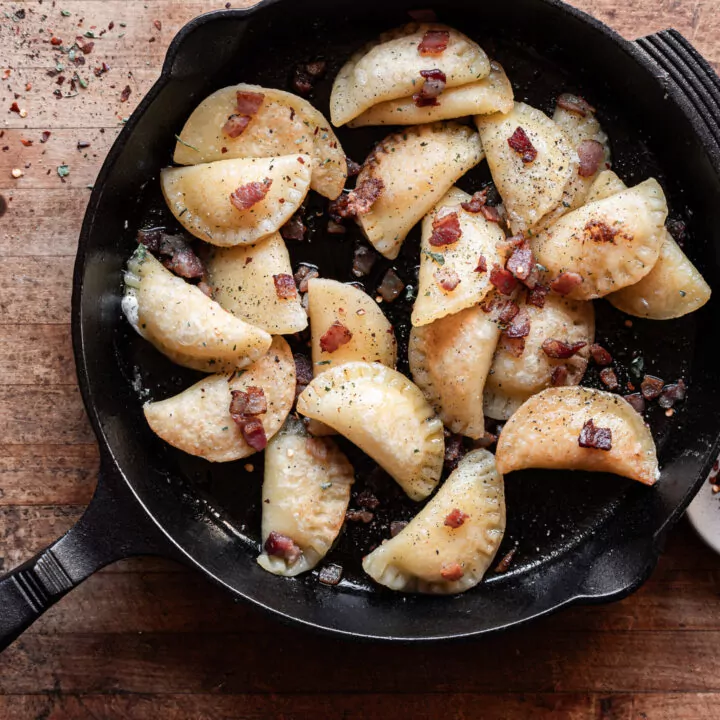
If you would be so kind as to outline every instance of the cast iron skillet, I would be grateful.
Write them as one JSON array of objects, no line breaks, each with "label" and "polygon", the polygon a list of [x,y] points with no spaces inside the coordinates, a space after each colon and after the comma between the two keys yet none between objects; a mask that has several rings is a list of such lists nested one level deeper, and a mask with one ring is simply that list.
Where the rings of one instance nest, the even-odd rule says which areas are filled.
[{"label": "cast iron skillet", "polygon": [[[477,589],[453,598],[404,597],[370,585],[360,572],[359,557],[388,533],[387,523],[413,512],[357,452],[358,490],[369,485],[388,498],[371,527],[350,526],[327,559],[345,566],[344,580],[337,588],[321,585],[314,574],[291,580],[275,577],[258,568],[260,477],[249,477],[242,462],[218,467],[175,451],[154,437],[143,420],[141,396],[164,397],[190,384],[195,375],[175,368],[129,330],[120,312],[123,265],[134,247],[137,228],[167,222],[157,191],[157,171],[170,160],[174,137],[195,105],[213,90],[241,80],[285,88],[294,64],[321,56],[330,60],[329,78],[318,87],[313,101],[325,112],[332,76],[350,51],[382,31],[404,23],[416,0],[374,0],[341,4],[334,0],[268,0],[251,9],[214,12],[191,21],[173,41],[160,78],[122,130],[100,173],[84,221],[74,275],[73,336],[81,392],[100,444],[102,463],[97,491],[85,515],[62,539],[0,580],[0,641],[5,647],[49,606],[98,569],[119,558],[148,553],[172,557],[194,566],[232,593],[305,625],[349,636],[393,640],[429,640],[476,635],[515,625],[576,602],[606,602],[626,596],[644,581],[656,563],[669,527],[682,513],[708,471],[718,450],[720,377],[714,367],[713,343],[720,332],[720,214],[717,201],[720,194],[720,80],[679,34],[670,31],[629,43],[595,20],[555,0],[511,0],[481,5],[462,0],[444,1],[439,18],[473,36],[506,67],[519,98],[549,111],[558,92],[576,90],[596,105],[612,140],[615,168],[630,185],[654,174],[665,187],[673,216],[688,223],[687,250],[715,290],[712,302],[696,315],[660,324],[634,319],[631,329],[607,303],[598,303],[598,334],[626,370],[638,369],[640,354],[648,371],[670,381],[682,376],[690,384],[687,401],[671,419],[656,408],[648,414],[658,445],[663,477],[652,490],[608,474],[520,472],[507,478],[508,530],[499,557],[517,543],[516,557],[507,574],[492,574]],[[291,247],[292,257],[318,261],[322,274],[346,275],[357,234],[327,239],[319,219],[308,243]],[[348,154],[361,161],[384,130],[342,131],[340,137]],[[411,237],[396,268],[410,284],[418,251]],[[471,191],[489,178],[482,168],[460,183]],[[371,290],[387,263],[366,284]],[[407,330],[400,322],[401,350]]]}]

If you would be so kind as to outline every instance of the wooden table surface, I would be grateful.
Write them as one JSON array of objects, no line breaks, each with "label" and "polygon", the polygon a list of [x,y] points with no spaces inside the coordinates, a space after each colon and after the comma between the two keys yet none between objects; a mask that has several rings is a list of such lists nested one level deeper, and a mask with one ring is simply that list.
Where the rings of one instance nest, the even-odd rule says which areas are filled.
[{"label": "wooden table surface", "polygon": [[[354,644],[287,627],[245,605],[238,605],[201,577],[169,562],[150,559],[125,560],[100,572],[58,604],[0,657],[0,719],[128,718],[134,720],[194,718],[343,717],[483,718],[708,720],[720,717],[720,613],[720,559],[704,547],[683,520],[670,538],[666,552],[649,582],[634,596],[610,606],[576,608],[521,629],[476,642],[418,647]],[[9,569],[64,532],[79,516],[94,490],[98,455],[76,386],[69,329],[72,265],[82,217],[93,180],[122,123],[158,75],[167,44],[179,28],[196,14],[225,5],[219,0],[35,0],[0,3],[0,193],[9,203],[0,221],[0,566]],[[672,26],[683,32],[718,69],[720,65],[720,0],[574,0],[630,39]],[[72,87],[73,70],[65,69],[62,87],[49,75],[59,56],[49,41],[53,35],[68,43],[87,31],[99,37]],[[99,79],[91,71],[105,61],[111,69]],[[125,86],[132,92],[126,103],[120,100]],[[63,164],[70,169],[66,178],[57,173]],[[24,114],[9,110],[15,99]]]}]

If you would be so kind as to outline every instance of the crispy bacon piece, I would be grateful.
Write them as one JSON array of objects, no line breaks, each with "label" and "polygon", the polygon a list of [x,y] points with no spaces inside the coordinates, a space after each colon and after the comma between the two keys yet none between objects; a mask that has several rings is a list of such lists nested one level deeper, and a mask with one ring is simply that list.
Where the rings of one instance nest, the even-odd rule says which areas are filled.
[{"label": "crispy bacon piece", "polygon": [[453,508],[453,510],[446,516],[444,521],[444,525],[454,529],[461,527],[469,516],[458,508]]},{"label": "crispy bacon piece", "polygon": [[610,428],[603,428],[595,426],[592,418],[585,422],[578,438],[578,443],[580,447],[609,451],[612,447],[612,432]]},{"label": "crispy bacon piece", "polygon": [[300,293],[304,293],[308,291],[308,286],[309,280],[319,277],[319,272],[316,266],[310,265],[302,262],[299,266],[297,271],[294,276],[294,280]]},{"label": "crispy bacon piece", "polygon": [[490,282],[502,295],[511,295],[517,286],[518,282],[514,275],[508,270],[502,267],[498,264],[494,264],[490,274]]},{"label": "crispy bacon piece", "polygon": [[201,278],[204,274],[204,267],[200,259],[190,247],[187,246],[183,248],[179,248],[167,257],[161,258],[162,264],[169,270],[176,275],[188,279]]},{"label": "crispy bacon piece", "polygon": [[546,339],[542,344],[542,349],[548,357],[555,359],[566,359],[571,357],[574,355],[581,349],[588,344],[584,342],[578,342],[571,345],[556,339]]},{"label": "crispy bacon piece", "polygon": [[668,218],[666,222],[666,227],[668,231],[682,249],[684,246],[687,229],[685,222],[681,220]]},{"label": "crispy bacon piece", "polygon": [[458,214],[455,211],[434,219],[432,225],[432,232],[429,240],[429,244],[435,247],[439,247],[455,243],[460,239],[462,232],[459,222]]},{"label": "crispy bacon piece", "polygon": [[583,283],[583,278],[579,273],[571,272],[563,272],[554,280],[550,284],[551,289],[558,294],[563,295],[567,295],[576,287]]},{"label": "crispy bacon piece", "polygon": [[498,209],[493,206],[486,205],[481,207],[480,212],[483,216],[488,222],[500,223],[501,219],[501,215]]},{"label": "crispy bacon piece", "polygon": [[316,82],[325,75],[327,63],[321,59],[311,62],[298,65],[295,69],[292,84],[295,91],[302,95],[307,95],[312,91]]},{"label": "crispy bacon piece", "polygon": [[137,240],[159,259],[166,268],[178,276],[188,279],[195,279],[203,277],[205,270],[201,261],[187,241],[180,235],[168,235],[158,228],[146,230],[139,230],[137,234]]},{"label": "crispy bacon piece", "polygon": [[256,386],[249,386],[246,391],[231,391],[232,398],[230,406],[230,415],[253,416],[267,413],[267,401],[263,389]]},{"label": "crispy bacon piece", "polygon": [[604,149],[601,143],[595,140],[583,140],[577,148],[577,153],[580,161],[578,169],[579,176],[584,177],[592,177],[597,172],[604,157]]},{"label": "crispy bacon piece", "polygon": [[554,387],[565,386],[567,382],[568,374],[568,369],[566,365],[557,365],[553,370],[551,374],[551,385]]},{"label": "crispy bacon piece", "polygon": [[526,310],[523,307],[515,316],[504,332],[505,336],[509,338],[524,338],[528,336],[530,331],[530,317]]},{"label": "crispy bacon piece", "polygon": [[377,254],[371,249],[364,245],[357,245],[354,251],[352,267],[352,272],[355,277],[362,277],[368,275],[371,271],[377,259]]},{"label": "crispy bacon piece", "polygon": [[262,182],[254,181],[240,186],[230,194],[230,202],[237,210],[242,211],[248,210],[265,198],[273,182],[271,178],[265,178]]},{"label": "crispy bacon piece", "polygon": [[395,537],[397,535],[408,525],[408,521],[392,521],[390,524],[390,533],[391,537]]},{"label": "crispy bacon piece", "polygon": [[640,393],[633,393],[628,395],[624,396],[624,398],[638,413],[642,414],[645,410],[645,401],[643,397]]},{"label": "crispy bacon piece", "polygon": [[679,379],[676,383],[666,385],[663,390],[659,398],[658,403],[662,408],[667,409],[673,407],[676,402],[684,400],[686,395],[686,386],[683,380]]},{"label": "crispy bacon piece", "polygon": [[343,569],[340,565],[330,563],[330,564],[323,566],[318,573],[318,581],[323,584],[332,586],[336,586],[341,581]]},{"label": "crispy bacon piece", "polygon": [[322,351],[330,353],[334,352],[340,347],[348,343],[352,338],[352,333],[348,328],[336,320],[320,338],[320,346]]},{"label": "crispy bacon piece", "polygon": [[497,320],[502,323],[509,323],[520,313],[520,309],[516,302],[512,300],[504,300],[506,301],[497,303]]},{"label": "crispy bacon piece", "polygon": [[593,343],[590,347],[590,353],[595,363],[600,366],[607,366],[612,363],[613,359],[608,350],[607,350],[597,343]]},{"label": "crispy bacon piece", "polygon": [[650,400],[658,398],[663,390],[664,382],[660,377],[649,375],[645,375],[641,383],[641,393],[645,400]]},{"label": "crispy bacon piece", "polygon": [[380,505],[380,501],[373,493],[366,489],[359,493],[356,498],[356,502],[360,507],[371,510],[375,510]]},{"label": "crispy bacon piece", "polygon": [[365,510],[358,510],[350,509],[346,511],[346,520],[353,522],[361,522],[365,524],[369,524],[374,519],[374,515],[372,512]]},{"label": "crispy bacon piece", "polygon": [[130,86],[126,85],[124,89],[122,91],[120,97],[120,102],[122,103],[127,102],[130,96],[132,91]]},{"label": "crispy bacon piece", "polygon": [[509,338],[503,333],[500,337],[500,346],[513,357],[519,358],[523,355],[525,348],[525,338]]},{"label": "crispy bacon piece", "polygon": [[237,423],[247,444],[257,451],[264,450],[267,445],[267,437],[263,425],[259,418],[255,417],[233,416],[233,420]]},{"label": "crispy bacon piece", "polygon": [[305,239],[306,228],[301,213],[297,211],[280,229],[280,233],[284,240],[288,240],[301,241]]},{"label": "crispy bacon piece", "polygon": [[461,566],[457,563],[452,563],[448,564],[443,564],[441,568],[441,577],[448,581],[458,581],[464,576],[464,572]]},{"label": "crispy bacon piece", "polygon": [[568,93],[562,93],[557,99],[557,106],[569,111],[585,117],[589,114],[594,113],[595,109],[581,97]]},{"label": "crispy bacon piece", "polygon": [[538,284],[527,293],[526,303],[542,309],[545,305],[546,297],[549,291],[549,287]]},{"label": "crispy bacon piece", "polygon": [[427,30],[418,46],[418,51],[421,56],[439,56],[445,51],[449,43],[449,31],[443,30]]},{"label": "crispy bacon piece", "polygon": [[362,166],[347,156],[346,155],[346,159],[347,171],[348,177],[355,177],[361,172]]},{"label": "crispy bacon piece", "polygon": [[385,302],[392,302],[397,298],[405,287],[403,282],[394,270],[390,267],[385,274],[380,284],[377,289],[378,294],[380,295]]},{"label": "crispy bacon piece", "polygon": [[446,268],[440,268],[434,272],[435,280],[442,289],[448,292],[453,291],[461,282],[460,278],[454,270]]},{"label": "crispy bacon piece", "polygon": [[289,537],[278,532],[272,531],[265,542],[264,549],[268,555],[284,558],[289,564],[293,564],[302,556],[302,551],[298,545]]},{"label": "crispy bacon piece", "polygon": [[461,208],[467,212],[474,213],[480,213],[482,208],[486,206],[488,194],[488,187],[474,193],[469,201],[461,203]]},{"label": "crispy bacon piece", "polygon": [[515,554],[517,550],[517,544],[507,553],[503,557],[500,561],[495,567],[494,572],[501,574],[507,572],[511,564]]},{"label": "crispy bacon piece", "polygon": [[296,399],[312,380],[314,375],[312,363],[307,356],[300,354],[294,354],[294,359],[296,371]]},{"label": "crispy bacon piece", "polygon": [[511,137],[507,141],[510,147],[521,156],[522,162],[526,164],[533,162],[537,156],[537,151],[530,140],[523,128],[518,126]]},{"label": "crispy bacon piece", "polygon": [[291,299],[297,297],[297,289],[293,276],[288,274],[283,273],[279,274],[273,275],[273,280],[275,287],[276,294],[279,299]]},{"label": "crispy bacon piece", "polygon": [[506,269],[510,271],[518,280],[525,282],[531,276],[536,264],[533,252],[530,247],[529,243],[525,242],[514,249],[506,264]]},{"label": "crispy bacon piece", "polygon": [[612,228],[604,222],[600,220],[590,220],[584,228],[586,233],[592,241],[599,243],[613,243],[615,238],[619,231]]},{"label": "crispy bacon piece", "polygon": [[252,118],[248,115],[232,114],[228,118],[221,131],[227,136],[234,139],[240,136],[248,126]]},{"label": "crispy bacon piece", "polygon": [[476,268],[475,267],[475,272],[483,273],[487,272],[487,262],[485,256],[480,255],[478,259],[478,264]]},{"label": "crispy bacon piece", "polygon": [[260,108],[264,100],[265,95],[261,93],[242,91],[238,91],[236,94],[236,109],[239,114],[249,116],[254,116]]},{"label": "crispy bacon piece", "polygon": [[614,370],[607,367],[599,372],[600,379],[606,387],[610,390],[617,390],[620,386],[617,376]]},{"label": "crispy bacon piece", "polygon": [[463,439],[461,435],[451,433],[447,430],[444,431],[445,439],[444,464],[449,471],[453,471],[457,466],[459,462],[465,454],[465,449],[463,443]]},{"label": "crispy bacon piece", "polygon": [[440,104],[437,99],[445,88],[446,84],[446,77],[445,73],[438,69],[421,70],[420,74],[424,79],[423,85],[419,92],[412,95],[415,106],[422,107],[436,106]]},{"label": "crispy bacon piece", "polygon": [[371,207],[384,191],[384,182],[379,178],[368,178],[348,194],[343,194],[329,204],[328,211],[333,220],[339,223],[343,220],[365,214],[370,211]]}]

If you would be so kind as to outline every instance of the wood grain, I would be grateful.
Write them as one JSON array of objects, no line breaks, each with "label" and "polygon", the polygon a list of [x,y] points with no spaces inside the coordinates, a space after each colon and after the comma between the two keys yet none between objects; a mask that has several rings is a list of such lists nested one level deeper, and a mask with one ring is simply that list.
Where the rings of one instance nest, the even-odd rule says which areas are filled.
[{"label": "wood grain", "polygon": [[[715,662],[720,635],[720,559],[702,545],[686,523],[680,523],[649,582],[634,596],[609,606],[577,607],[526,628],[476,642],[447,645],[396,647],[373,644],[357,645],[289,628],[248,605],[235,603],[220,589],[178,564],[155,558],[129,559],[102,570],[53,608],[0,658],[0,718],[31,719],[213,720],[275,718],[485,718],[495,720],[714,720],[720,716],[720,681]],[[99,455],[76,386],[68,322],[74,252],[89,192],[104,157],[134,107],[157,79],[170,38],[195,14],[224,7],[224,0],[0,0],[0,79],[0,128],[0,193],[9,203],[0,223],[0,445],[0,568],[11,568],[50,543],[77,520],[95,488]],[[684,33],[716,68],[720,67],[720,0],[575,0],[571,3],[605,21],[630,40],[672,26]],[[75,65],[48,42],[54,34],[68,44],[88,31],[97,36],[84,65]],[[111,69],[99,78],[92,71],[104,61]],[[58,165],[70,167],[67,178],[58,176]],[[132,90],[127,103],[120,100],[125,86]],[[26,117],[9,110],[15,100]],[[24,171],[20,179],[10,176],[14,167]]]}]

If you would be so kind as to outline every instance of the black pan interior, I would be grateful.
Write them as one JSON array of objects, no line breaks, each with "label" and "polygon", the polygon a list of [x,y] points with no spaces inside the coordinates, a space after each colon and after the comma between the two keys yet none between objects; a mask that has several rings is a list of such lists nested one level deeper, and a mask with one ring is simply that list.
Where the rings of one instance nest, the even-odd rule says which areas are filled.
[{"label": "black pan interior", "polygon": [[[691,386],[687,401],[669,419],[657,405],[646,414],[659,449],[663,477],[657,488],[649,489],[612,475],[527,471],[507,478],[508,530],[498,557],[516,546],[513,562],[507,574],[489,573],[482,587],[456,599],[402,598],[370,584],[359,566],[362,556],[389,534],[389,522],[409,518],[418,510],[368,458],[346,444],[358,474],[354,494],[370,488],[383,502],[370,525],[348,524],[327,561],[343,565],[343,581],[336,589],[319,585],[315,572],[294,580],[276,579],[254,566],[259,546],[261,465],[258,457],[217,466],[167,447],[147,429],[141,413],[142,400],[170,397],[202,376],[174,366],[131,331],[119,312],[122,266],[135,244],[136,230],[147,227],[177,228],[158,191],[158,170],[170,162],[174,139],[192,108],[214,89],[242,81],[287,89],[295,64],[323,57],[330,68],[310,99],[326,115],[332,78],[351,51],[380,32],[406,22],[408,5],[400,2],[364,3],[362,11],[320,0],[305,3],[278,3],[245,20],[237,13],[224,13],[190,33],[172,65],[168,82],[144,106],[111,153],[103,184],[85,227],[87,256],[77,266],[82,289],[80,324],[87,386],[99,426],[126,479],[158,522],[195,562],[234,590],[289,616],[326,627],[381,637],[433,637],[465,634],[499,627],[544,611],[579,596],[602,597],[627,590],[647,572],[657,551],[655,538],[704,470],[720,424],[712,410],[720,385],[709,358],[710,338],[719,329],[714,300],[698,314],[674,321],[656,322],[628,318],[603,301],[596,303],[598,340],[613,352],[623,382],[639,383],[638,368],[671,381],[682,378]],[[667,192],[672,217],[687,224],[686,250],[714,287],[718,280],[717,177],[684,114],[664,98],[662,85],[615,38],[554,3],[506,0],[501,9],[454,1],[437,8],[439,18],[469,34],[506,68],[517,97],[551,114],[555,97],[562,91],[579,92],[595,106],[611,141],[615,171],[629,184],[655,176]],[[317,264],[323,276],[356,281],[349,273],[354,246],[364,240],[354,227],[341,237],[326,234],[325,200],[315,195],[309,199],[310,241],[288,243],[294,267],[300,260]],[[393,266],[408,285],[415,286],[419,232],[413,230],[397,262],[381,260],[363,283],[372,295],[386,268]],[[338,131],[347,154],[360,163],[389,128]],[[406,371],[409,297],[385,308],[398,333],[400,369]],[[491,181],[484,162],[458,184],[471,193]],[[593,368],[584,384],[602,387]],[[293,343],[302,350],[303,337]]]}]

